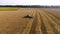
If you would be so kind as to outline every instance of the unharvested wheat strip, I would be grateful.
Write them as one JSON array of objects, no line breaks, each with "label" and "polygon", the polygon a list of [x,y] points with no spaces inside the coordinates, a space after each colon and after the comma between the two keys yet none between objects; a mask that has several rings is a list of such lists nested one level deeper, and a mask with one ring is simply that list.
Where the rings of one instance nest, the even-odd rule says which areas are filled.
[{"label": "unharvested wheat strip", "polygon": [[47,16],[47,17],[57,30],[60,32],[60,28],[58,24],[56,24],[56,22],[52,20],[52,18],[48,16],[43,12],[44,15]]},{"label": "unharvested wheat strip", "polygon": [[[31,19],[27,25],[25,29],[22,34],[29,34],[32,24],[34,19]],[[35,12],[34,11],[33,16],[35,16]]]},{"label": "unharvested wheat strip", "polygon": [[43,19],[43,23],[44,23],[47,30],[47,34],[54,34],[53,30],[52,29],[49,24],[47,17],[44,16],[42,12],[44,11],[40,11],[40,13],[43,18],[41,19]]},{"label": "unharvested wheat strip", "polygon": [[41,27],[41,22],[39,12],[37,10],[37,18],[36,16],[37,20],[36,30],[36,34],[42,34]]}]

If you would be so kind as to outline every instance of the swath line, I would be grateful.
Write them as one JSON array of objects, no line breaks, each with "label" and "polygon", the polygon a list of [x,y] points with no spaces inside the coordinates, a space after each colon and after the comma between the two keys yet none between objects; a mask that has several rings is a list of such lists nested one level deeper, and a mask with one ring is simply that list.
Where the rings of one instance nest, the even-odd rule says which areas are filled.
[{"label": "swath line", "polygon": [[[48,16],[52,18],[54,22],[55,21],[56,22],[60,20],[54,16],[55,15],[50,14],[49,15],[47,11],[44,12],[47,14],[48,14]],[[60,25],[60,23],[55,23],[59,25]]]},{"label": "swath line", "polygon": [[29,34],[36,34],[35,27],[36,29],[37,18],[36,19],[37,15],[35,15],[35,17],[30,30]]},{"label": "swath line", "polygon": [[44,22],[43,24],[43,20],[41,14],[39,13],[41,21],[41,29],[43,33],[43,34],[47,34],[47,32]]},{"label": "swath line", "polygon": [[[55,25],[56,23],[51,19],[51,17],[49,18],[50,17],[45,14],[44,12],[43,13],[47,18],[49,20],[49,23],[51,26],[53,30],[54,34],[59,34],[59,33],[57,29],[58,29],[57,24],[55,28]],[[56,28],[57,27],[57,28]]]},{"label": "swath line", "polygon": [[44,16],[41,10],[42,9],[38,10],[42,17],[43,21],[43,23],[44,23],[46,28],[47,34],[54,34],[54,33],[48,22],[48,21],[47,17]]},{"label": "swath line", "polygon": [[[31,28],[34,18],[30,20],[25,29],[22,34],[29,34]],[[34,14],[32,13],[34,17],[35,15],[35,11]]]}]

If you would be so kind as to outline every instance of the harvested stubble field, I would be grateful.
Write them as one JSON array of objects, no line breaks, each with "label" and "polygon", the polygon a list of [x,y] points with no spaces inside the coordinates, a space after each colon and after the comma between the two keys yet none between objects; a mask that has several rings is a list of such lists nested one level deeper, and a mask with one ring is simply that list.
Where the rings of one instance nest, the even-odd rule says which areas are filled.
[{"label": "harvested stubble field", "polygon": [[59,18],[60,18],[60,8],[46,8],[44,9],[43,7],[44,11],[47,11]]},{"label": "harvested stubble field", "polygon": [[[57,12],[53,13],[53,11],[51,9],[53,8],[50,9],[46,8],[48,9],[43,8],[45,9],[39,8],[19,8],[18,10],[14,11],[0,11],[0,34],[60,34],[60,19],[57,18],[60,18],[55,15],[56,13]],[[32,19],[26,18],[22,18],[28,14],[29,14],[34,17]],[[55,8],[54,10],[56,10]],[[51,11],[50,12],[50,10],[51,10]],[[58,11],[58,10],[57,9],[57,11]],[[48,13],[48,11],[49,11],[49,12]],[[54,14],[51,14],[52,13]],[[56,17],[55,18],[55,16],[56,16]]]}]

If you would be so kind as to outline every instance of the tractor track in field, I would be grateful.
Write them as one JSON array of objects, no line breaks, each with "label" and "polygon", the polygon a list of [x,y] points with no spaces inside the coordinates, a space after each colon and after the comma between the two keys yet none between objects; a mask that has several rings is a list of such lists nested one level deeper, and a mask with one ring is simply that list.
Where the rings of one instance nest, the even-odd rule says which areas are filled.
[{"label": "tractor track in field", "polygon": [[35,27],[36,29],[37,21],[37,17],[36,19],[37,15],[38,14],[36,14],[31,27],[29,34],[36,34]]},{"label": "tractor track in field", "polygon": [[[49,16],[49,15],[46,16],[46,14],[43,14],[43,12],[45,13],[44,11],[43,12],[41,10],[42,14],[39,13],[38,11],[38,15],[39,15],[41,22],[41,30],[43,34],[48,34],[48,32],[47,32],[47,27],[45,25],[47,25],[43,22],[43,16],[40,15],[44,15],[44,17],[49,21],[47,22],[50,26],[51,29],[52,29],[52,31],[54,34],[60,34],[58,31],[58,30],[57,30],[58,28],[55,27],[55,25],[50,20],[49,18],[51,18],[54,21],[52,18],[52,17]],[[39,18],[36,15],[31,27],[31,29],[29,34],[36,34],[35,28],[36,29],[36,25],[37,25],[37,18]],[[48,18],[47,16],[49,16]]]},{"label": "tractor track in field", "polygon": [[[54,34],[60,34],[57,29],[58,29],[58,26],[56,30],[55,25],[50,21],[48,17],[46,17],[49,21],[49,23],[51,27],[53,30]],[[54,22],[54,19],[48,15],[46,16],[49,16]],[[58,25],[60,24],[55,23]],[[56,21],[55,20],[55,22],[56,22]]]},{"label": "tractor track in field", "polygon": [[[56,22],[59,20],[60,20],[59,18],[51,14],[47,11],[42,10],[47,14],[47,16],[51,17],[52,20]],[[59,23],[55,23],[58,25],[60,25]]]},{"label": "tractor track in field", "polygon": [[[54,33],[55,34],[60,34],[57,29],[58,29],[58,26],[56,30],[55,25],[48,19],[52,17],[48,16],[50,17],[46,17],[49,15],[46,16],[44,13],[44,15],[48,20],[51,27]],[[45,13],[44,10],[43,12]],[[52,20],[54,21],[53,18]]]},{"label": "tractor track in field", "polygon": [[54,34],[60,34],[57,29],[59,28],[56,29],[53,24],[49,21],[49,23],[51,27],[53,30]]},{"label": "tractor track in field", "polygon": [[41,21],[41,29],[43,34],[47,34],[47,31],[44,23],[42,17],[40,13],[39,13]]}]

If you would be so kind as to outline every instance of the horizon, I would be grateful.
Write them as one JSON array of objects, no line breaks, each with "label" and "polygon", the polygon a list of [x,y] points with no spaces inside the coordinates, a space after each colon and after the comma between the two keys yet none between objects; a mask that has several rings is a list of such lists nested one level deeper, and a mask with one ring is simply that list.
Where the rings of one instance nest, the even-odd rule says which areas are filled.
[{"label": "horizon", "polygon": [[[52,6],[50,5],[58,6],[56,5],[60,6],[60,0],[1,0],[0,3],[0,5],[43,5],[47,6],[45,5]],[[33,3],[33,1],[34,1],[34,2]]]}]

